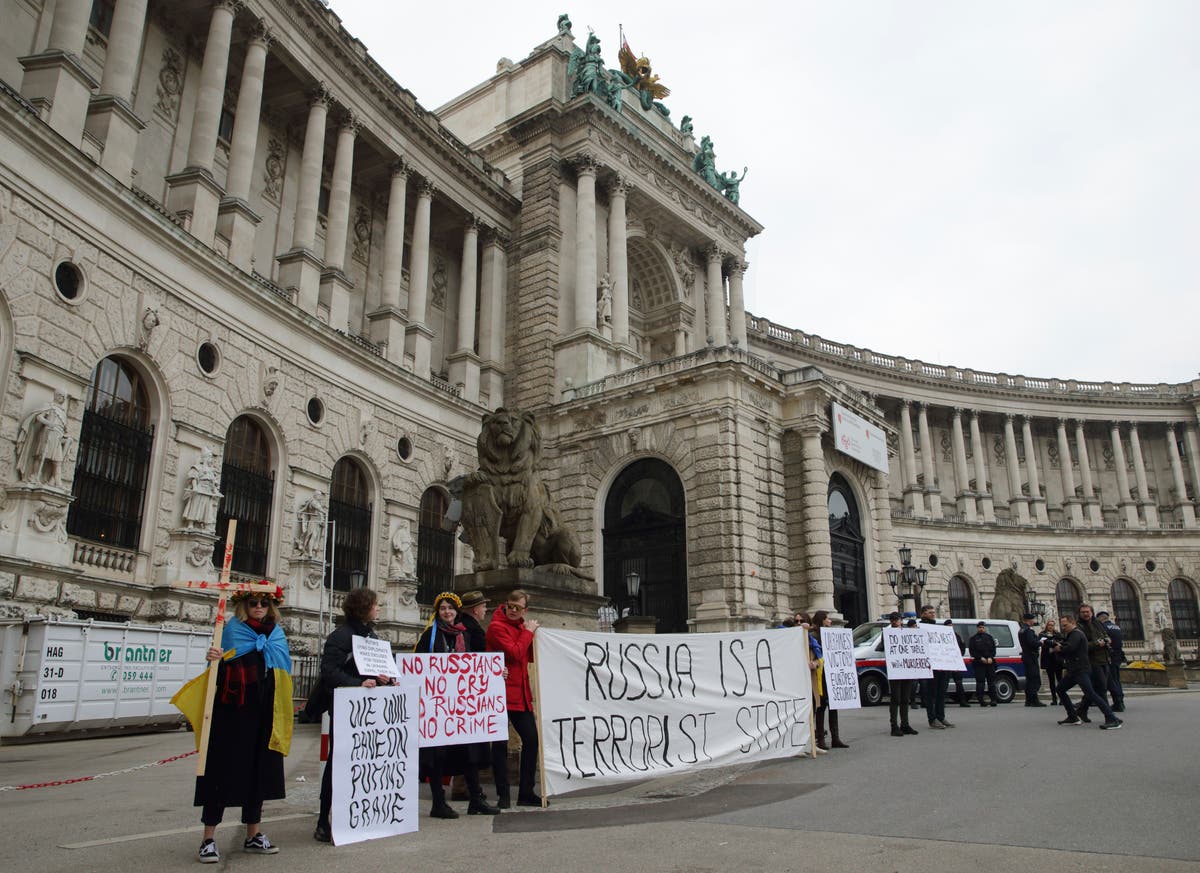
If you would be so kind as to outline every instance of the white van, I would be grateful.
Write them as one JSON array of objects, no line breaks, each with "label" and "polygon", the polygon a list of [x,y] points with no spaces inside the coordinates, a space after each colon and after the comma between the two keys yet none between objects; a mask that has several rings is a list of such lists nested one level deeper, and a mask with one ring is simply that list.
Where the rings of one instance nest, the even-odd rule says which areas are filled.
[{"label": "white van", "polygon": [[[995,685],[997,698],[1000,703],[1010,703],[1017,691],[1025,688],[1025,676],[1018,638],[1019,625],[1016,621],[972,618],[952,618],[954,631],[965,645],[976,632],[978,621],[984,621],[997,646]],[[883,650],[882,629],[889,623],[881,620],[861,624],[854,630],[853,641],[862,702],[866,705],[880,704],[887,695],[888,683]],[[962,675],[965,692],[974,695],[975,683],[969,650],[962,655],[967,669]]]}]

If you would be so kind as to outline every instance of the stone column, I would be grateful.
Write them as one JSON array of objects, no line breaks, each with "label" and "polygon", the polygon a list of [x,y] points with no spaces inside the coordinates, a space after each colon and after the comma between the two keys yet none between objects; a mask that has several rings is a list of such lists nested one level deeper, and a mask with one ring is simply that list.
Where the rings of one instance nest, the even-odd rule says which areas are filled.
[{"label": "stone column", "polygon": [[987,446],[982,442],[978,411],[972,411],[970,421],[970,433],[973,450],[973,455],[977,494],[979,501],[979,508],[985,522],[995,522],[993,494],[988,484],[988,472],[986,464]]},{"label": "stone column", "polygon": [[101,166],[123,184],[130,184],[138,134],[146,125],[133,112],[131,100],[146,18],[147,0],[117,0],[114,10],[99,93],[91,98],[84,130],[102,144]]},{"label": "stone column", "polygon": [[505,308],[507,277],[507,265],[503,239],[497,230],[492,229],[485,234],[480,289],[480,310],[479,353],[482,360],[480,378],[481,399],[491,410],[503,406],[504,396],[503,388],[505,355]]},{"label": "stone column", "polygon": [[255,231],[261,219],[249,206],[250,190],[259,131],[266,59],[272,36],[264,24],[259,22],[248,44],[240,84],[230,148],[230,157],[224,197],[219,205],[217,231],[229,240],[229,261],[248,273],[252,269]]},{"label": "stone column", "polygon": [[1075,495],[1075,486],[1069,442],[1066,427],[1066,420],[1059,418],[1057,424],[1057,438],[1059,453],[1060,470],[1064,495],[1063,505],[1074,527],[1083,527],[1083,516],[1081,502]]},{"label": "stone column", "polygon": [[706,249],[707,263],[706,314],[707,337],[711,338],[713,347],[718,348],[727,345],[727,321],[722,266],[724,255],[714,243]]},{"label": "stone column", "polygon": [[1193,500],[1200,500],[1200,438],[1194,425],[1186,424],[1184,431],[1185,445],[1188,456],[1193,488]]},{"label": "stone column", "polygon": [[940,489],[937,484],[936,468],[928,422],[928,403],[921,403],[918,410],[918,423],[924,478],[924,489],[928,496],[930,513],[933,518],[940,519],[944,516],[941,502]]},{"label": "stone column", "polygon": [[1030,417],[1026,416],[1022,420],[1022,432],[1026,458],[1026,465],[1030,495],[1030,503],[1032,507],[1035,520],[1037,524],[1048,525],[1049,521],[1046,510],[1046,500],[1041,494],[1041,487],[1037,459],[1037,447],[1032,434],[1032,425]]},{"label": "stone column", "polygon": [[1087,510],[1090,526],[1096,528],[1103,528],[1103,521],[1100,503],[1096,498],[1090,466],[1090,462],[1083,421],[1076,421],[1076,428],[1075,432],[1077,456],[1078,456],[1084,500]]},{"label": "stone column", "polygon": [[403,364],[405,320],[400,307],[407,184],[410,169],[402,158],[392,164],[384,244],[384,258],[380,309],[368,314],[371,341],[384,346],[385,357],[389,362],[399,365]]},{"label": "stone column", "polygon": [[965,517],[968,522],[974,522],[977,518],[975,500],[969,486],[969,477],[962,424],[962,409],[955,407],[952,413],[951,434],[956,484],[956,507],[959,514]]},{"label": "stone column", "polygon": [[465,227],[461,262],[458,307],[457,344],[454,353],[448,357],[450,383],[462,386],[462,398],[478,403],[480,388],[480,358],[475,352],[475,324],[478,272],[478,246],[479,220],[472,215]]},{"label": "stone column", "polygon": [[608,261],[609,273],[612,284],[612,337],[615,344],[619,346],[629,345],[629,296],[626,207],[629,184],[623,177],[617,176],[610,187],[609,195],[610,203],[608,230]]},{"label": "stone column", "polygon": [[1005,414],[1004,432],[1006,459],[1006,466],[1008,474],[1010,496],[1009,501],[1011,518],[1014,510],[1020,524],[1027,525],[1030,521],[1029,505],[1028,498],[1022,493],[1020,470],[1013,424],[1013,415]]},{"label": "stone column", "polygon": [[1136,422],[1130,424],[1129,435],[1138,495],[1138,501],[1141,506],[1144,520],[1147,527],[1158,527],[1157,505],[1150,497],[1143,455]]},{"label": "stone column", "polygon": [[828,476],[826,470],[822,442],[823,426],[811,425],[803,427],[801,444],[802,457],[806,571],[808,600],[807,607],[809,612],[822,609],[835,613],[832,578],[832,556],[829,532],[828,501]]},{"label": "stone column", "polygon": [[924,493],[917,482],[917,471],[912,432],[911,411],[911,401],[903,398],[900,403],[900,430],[903,488],[903,493],[906,506],[918,517],[925,517],[925,508]]},{"label": "stone column", "polygon": [[192,235],[207,245],[211,245],[216,228],[218,206],[222,192],[212,175],[213,163],[223,102],[234,16],[240,0],[217,0],[214,4],[204,54],[199,87],[192,122],[185,169],[167,178],[169,189],[167,208],[185,216],[185,222]]},{"label": "stone column", "polygon": [[1187,497],[1186,484],[1183,472],[1181,458],[1178,448],[1176,427],[1174,423],[1168,423],[1166,433],[1169,460],[1172,472],[1173,485],[1177,496],[1175,507],[1178,521],[1186,528],[1195,528],[1197,524],[1194,505]]},{"label": "stone column", "polygon": [[1119,422],[1113,421],[1111,425],[1111,438],[1118,483],[1119,499],[1118,504],[1122,511],[1125,523],[1129,527],[1140,527],[1140,521],[1138,515],[1136,502],[1131,499],[1128,476],[1120,426]]},{"label": "stone column", "polygon": [[20,93],[38,109],[43,119],[72,145],[80,145],[91,90],[98,84],[84,68],[81,62],[93,0],[59,0],[55,5],[47,49],[43,52],[18,59],[24,70]]},{"label": "stone column", "polygon": [[747,329],[744,302],[743,277],[749,263],[738,257],[730,259],[729,266],[729,319],[730,340],[744,351],[748,351]]},{"label": "stone column", "polygon": [[426,325],[430,258],[430,224],[432,204],[435,188],[430,180],[422,179],[418,187],[418,194],[414,218],[408,310],[409,324],[407,328],[406,351],[413,355],[413,372],[421,378],[430,379],[433,331]]},{"label": "stone column", "polygon": [[573,330],[580,331],[597,329],[597,291],[596,200],[595,187],[598,162],[589,153],[577,157],[574,163],[577,175],[576,220],[576,261]]},{"label": "stone column", "polygon": [[347,113],[339,125],[331,183],[324,257],[325,270],[321,274],[319,301],[328,307],[330,327],[344,332],[349,330],[350,297],[354,284],[344,272],[349,225],[351,182],[353,173],[354,151],[357,135],[362,123],[351,113]]},{"label": "stone column", "polygon": [[310,93],[310,105],[301,160],[300,177],[294,218],[291,249],[277,258],[280,265],[279,284],[293,292],[294,302],[306,313],[316,316],[319,292],[320,276],[323,264],[314,252],[326,123],[331,97],[323,82]]}]

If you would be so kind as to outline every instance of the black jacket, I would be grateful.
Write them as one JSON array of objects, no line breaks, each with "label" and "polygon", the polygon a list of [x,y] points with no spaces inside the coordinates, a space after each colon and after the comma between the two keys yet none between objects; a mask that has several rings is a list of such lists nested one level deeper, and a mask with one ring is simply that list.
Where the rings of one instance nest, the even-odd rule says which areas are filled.
[{"label": "black jacket", "polygon": [[332,632],[326,640],[321,660],[320,672],[323,686],[331,695],[334,688],[361,685],[364,678],[359,672],[353,657],[353,648],[352,637],[359,636],[374,639],[379,639],[372,627],[352,619],[348,619]]},{"label": "black jacket", "polygon": [[1109,620],[1109,622],[1102,623],[1110,639],[1110,665],[1115,666],[1119,666],[1127,661],[1123,649],[1123,632],[1120,627]]},{"label": "black jacket", "polygon": [[1040,651],[1040,643],[1037,631],[1028,625],[1023,625],[1019,631],[1018,638],[1020,642],[1021,652],[1023,659],[1030,659],[1036,662]]},{"label": "black jacket", "polygon": [[1063,638],[1059,633],[1049,634],[1043,632],[1039,636],[1041,646],[1040,665],[1043,669],[1052,669],[1057,668],[1061,669],[1062,665],[1060,654],[1054,651],[1054,646],[1062,642]]},{"label": "black jacket", "polygon": [[468,638],[467,646],[469,651],[476,652],[487,652],[485,629],[471,615],[463,611],[458,614],[458,621],[466,627]]},{"label": "black jacket", "polygon": [[978,660],[986,658],[995,659],[997,648],[995,638],[985,631],[981,631],[970,637],[969,647],[970,653],[973,660]]},{"label": "black jacket", "polygon": [[1062,643],[1062,649],[1060,653],[1063,659],[1065,673],[1074,674],[1088,672],[1091,666],[1089,658],[1088,645],[1088,640],[1083,631],[1077,626],[1066,637]]},{"label": "black jacket", "polygon": [[1110,652],[1108,644],[1109,636],[1105,626],[1094,617],[1089,621],[1079,620],[1077,627],[1084,635],[1087,641],[1090,663],[1094,666],[1107,666],[1110,661]]}]

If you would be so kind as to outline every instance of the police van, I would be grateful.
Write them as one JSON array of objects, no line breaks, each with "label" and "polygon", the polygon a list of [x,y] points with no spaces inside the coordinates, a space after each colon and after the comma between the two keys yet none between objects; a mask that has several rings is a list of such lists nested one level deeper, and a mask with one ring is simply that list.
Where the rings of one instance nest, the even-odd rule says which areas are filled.
[{"label": "police van", "polygon": [[[1008,704],[1025,685],[1025,676],[1018,637],[1019,625],[1016,621],[972,618],[956,618],[951,620],[956,634],[965,646],[977,631],[978,621],[984,621],[997,646],[995,684],[997,701]],[[864,705],[880,704],[889,692],[882,630],[890,623],[882,620],[860,624],[853,632],[854,651],[859,678],[861,699]],[[964,689],[970,696],[975,697],[975,681],[971,666],[971,658],[968,650],[962,653],[966,669],[962,674]],[[954,685],[951,679],[950,694],[954,694]]]}]

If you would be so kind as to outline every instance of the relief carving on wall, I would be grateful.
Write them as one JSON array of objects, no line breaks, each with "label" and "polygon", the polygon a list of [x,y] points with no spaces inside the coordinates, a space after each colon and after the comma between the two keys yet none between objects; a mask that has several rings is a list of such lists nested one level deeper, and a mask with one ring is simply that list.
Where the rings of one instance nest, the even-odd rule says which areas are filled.
[{"label": "relief carving on wall", "polygon": [[354,232],[354,243],[352,255],[355,260],[364,263],[368,261],[372,232],[371,212],[362,204],[357,206],[353,228]]},{"label": "relief carving on wall", "polygon": [[268,140],[267,147],[267,156],[265,162],[263,179],[265,184],[264,195],[277,200],[280,195],[283,181],[286,155],[284,144],[277,139],[273,137]]},{"label": "relief carving on wall", "polygon": [[444,310],[446,305],[446,291],[448,282],[446,262],[440,255],[435,255],[431,277],[430,298],[433,306]]},{"label": "relief carving on wall", "polygon": [[182,57],[173,47],[165,46],[162,53],[161,64],[156,91],[157,99],[155,110],[163,115],[170,121],[176,121],[183,82],[182,65]]}]

